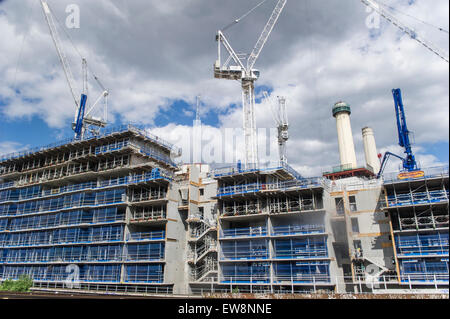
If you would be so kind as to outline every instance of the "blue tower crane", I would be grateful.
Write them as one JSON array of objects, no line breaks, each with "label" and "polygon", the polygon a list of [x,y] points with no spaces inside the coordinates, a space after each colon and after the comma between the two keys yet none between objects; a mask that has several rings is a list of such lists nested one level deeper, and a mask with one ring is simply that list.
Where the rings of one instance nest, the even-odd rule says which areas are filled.
[{"label": "blue tower crane", "polygon": [[[405,149],[406,158],[400,156],[390,152],[386,152],[383,158],[380,170],[376,178],[380,178],[383,173],[384,169],[389,158],[393,156],[403,161],[403,172],[412,172],[423,173],[418,167],[415,157],[412,151],[411,144],[409,136],[410,132],[407,127],[406,118],[402,97],[400,89],[393,89],[392,91],[394,99],[398,133],[399,141],[399,145]],[[402,176],[409,176],[402,173]]]},{"label": "blue tower crane", "polygon": [[[46,0],[40,0],[44,15],[60,61],[62,65],[70,91],[76,106],[75,118],[72,127],[75,133],[75,139],[82,139],[85,131],[89,128],[91,132],[95,133],[95,129],[92,127],[105,127],[107,124],[106,120],[107,114],[107,97],[109,93],[100,82],[98,78],[94,75],[94,79],[102,90],[100,97],[91,105],[87,106],[88,97],[87,93],[88,89],[88,79],[87,75],[88,71],[87,62],[82,56],[83,89],[80,96],[79,92],[75,84],[75,80],[68,61],[67,56],[62,45],[56,26],[57,19],[55,19],[49,6]],[[90,114],[103,97],[104,101],[104,113],[102,117],[95,117]]]}]

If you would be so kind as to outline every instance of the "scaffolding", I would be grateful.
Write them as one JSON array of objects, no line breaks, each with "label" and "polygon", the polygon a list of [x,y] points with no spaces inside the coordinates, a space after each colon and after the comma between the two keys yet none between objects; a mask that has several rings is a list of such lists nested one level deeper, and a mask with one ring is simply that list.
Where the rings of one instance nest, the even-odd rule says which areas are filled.
[{"label": "scaffolding", "polygon": [[310,179],[294,180],[284,181],[280,181],[272,183],[260,183],[260,182],[248,184],[240,185],[236,185],[220,187],[217,192],[217,197],[221,197],[237,195],[242,194],[248,194],[262,192],[271,190],[274,191],[282,191],[315,188],[324,186],[320,178],[312,178]]},{"label": "scaffolding", "polygon": [[[118,135],[121,133],[132,132],[148,140],[169,152],[181,156],[181,149],[155,135],[152,134],[147,131],[143,125],[130,125],[122,125],[115,127],[102,128],[98,134],[87,133],[82,141],[95,140],[100,140],[111,135]],[[49,144],[45,146],[29,149],[24,151],[7,154],[0,158],[0,163],[16,159],[20,159],[37,153],[46,151],[70,144],[75,146],[82,142],[76,139],[66,139],[61,141]]]},{"label": "scaffolding", "polygon": [[322,209],[323,207],[316,202],[314,194],[299,194],[298,197],[280,197],[272,198],[268,199],[268,209],[270,214],[275,214],[308,211]]},{"label": "scaffolding", "polygon": [[129,201],[134,203],[139,202],[150,201],[155,200],[166,199],[167,193],[167,188],[165,187],[151,187],[147,188],[142,188],[134,189],[130,190],[129,199]]},{"label": "scaffolding", "polygon": [[449,253],[449,234],[447,233],[438,232],[433,234],[427,234],[419,233],[412,235],[396,235],[395,240],[397,251],[398,257],[411,256],[435,255],[448,257]]},{"label": "scaffolding", "polygon": [[235,201],[231,202],[223,202],[222,209],[222,216],[235,216],[244,215],[261,214],[263,211],[263,204],[261,200],[244,200],[246,201],[239,202]]},{"label": "scaffolding", "polygon": [[307,283],[311,284],[322,283],[330,283],[330,263],[327,261],[313,261],[311,262],[299,262],[277,263],[274,264],[274,283]]},{"label": "scaffolding", "polygon": [[[45,190],[43,190],[41,185],[18,189],[11,189],[0,192],[0,203],[15,202],[20,202],[38,199],[57,197],[65,194],[86,191],[93,191],[108,188],[114,188],[120,186],[126,186],[162,180],[161,181],[171,182],[173,174],[167,171],[159,169],[153,169],[152,171],[142,174],[136,174],[128,176],[106,179],[108,180],[93,181],[76,184],[50,188]],[[0,205],[0,216],[1,218],[2,209],[3,205]]]},{"label": "scaffolding", "polygon": [[[117,207],[108,207],[89,210],[79,210],[57,213],[37,215],[29,217],[20,217],[12,219],[8,226],[4,229],[13,232],[28,230],[40,230],[60,227],[61,226],[73,226],[85,224],[93,224],[106,223],[121,222],[125,222],[125,212],[122,210],[119,211]],[[5,219],[0,221],[4,221],[6,222],[9,220]]]},{"label": "scaffolding", "polygon": [[20,263],[24,263],[28,264],[33,263],[56,263],[107,262],[121,261],[123,258],[123,245],[103,245],[101,246],[75,246],[53,247],[45,248],[23,249],[11,249],[7,250],[7,254],[0,260],[5,263],[11,263],[15,264]]},{"label": "scaffolding", "polygon": [[48,246],[74,244],[119,241],[123,241],[123,234],[124,226],[103,226],[99,227],[79,228],[66,228],[51,230],[31,232],[13,233],[0,233],[0,247],[11,248],[41,246]]},{"label": "scaffolding", "polygon": [[127,236],[127,241],[147,241],[164,240],[165,238],[165,233],[164,229],[159,231],[141,232],[137,232],[129,233]]},{"label": "scaffolding", "polygon": [[211,174],[214,178],[218,178],[249,173],[258,173],[265,174],[281,170],[284,170],[290,174],[294,178],[297,180],[305,180],[301,175],[288,164],[284,162],[278,162],[276,163],[269,163],[266,165],[258,164],[260,165],[252,164],[247,164],[244,170],[239,166],[232,166],[219,168],[212,171]]},{"label": "scaffolding", "polygon": [[266,226],[254,226],[256,227],[239,228],[227,229],[223,229],[220,231],[221,235],[221,238],[225,238],[246,237],[264,237],[268,235],[268,230]]},{"label": "scaffolding", "polygon": [[388,207],[397,207],[414,205],[427,204],[431,204],[444,202],[448,202],[450,197],[448,190],[433,190],[435,191],[417,192],[412,192],[396,194],[387,197],[387,203]]},{"label": "scaffolding", "polygon": [[134,222],[140,222],[156,220],[166,219],[167,216],[166,211],[166,206],[148,206],[142,207],[136,206],[131,208],[131,221]]},{"label": "scaffolding", "polygon": [[[14,173],[20,173],[21,175],[18,181],[8,186],[24,186],[38,182],[49,181],[70,176],[91,172],[99,172],[113,169],[121,167],[128,167],[130,164],[130,151],[126,154],[117,153],[124,150],[133,150],[142,155],[147,156],[168,166],[173,168],[177,166],[170,158],[170,156],[151,147],[145,146],[141,146],[126,139],[122,140],[117,140],[113,143],[100,146],[92,146],[80,149],[69,151],[56,155],[51,155],[41,158],[34,158],[26,161],[19,167],[14,163],[7,165],[0,166],[0,175],[4,175]],[[6,188],[7,184],[2,184],[0,189]],[[111,156],[102,156],[107,154]]]},{"label": "scaffolding", "polygon": [[132,283],[162,283],[164,280],[164,264],[151,264],[145,265],[137,264],[135,265],[125,265],[125,282]]},{"label": "scaffolding", "polygon": [[[86,136],[91,142],[67,141],[5,157],[0,161],[0,174],[3,182],[0,186],[0,275],[2,280],[7,278],[16,279],[22,274],[28,274],[37,283],[63,285],[68,275],[66,267],[75,263],[80,269],[79,283],[85,287],[97,283],[113,284],[136,283],[142,284],[163,283],[164,275],[166,231],[158,227],[147,228],[140,225],[127,225],[129,216],[133,222],[148,218],[155,219],[166,218],[166,199],[168,186],[172,181],[174,164],[170,157],[171,150],[179,153],[176,148],[142,130],[126,126],[122,131],[106,130],[98,136]],[[152,199],[165,200],[157,203],[142,203]],[[101,174],[114,169],[114,174]],[[164,287],[168,292],[173,287]],[[168,169],[160,169],[159,165]]]},{"label": "scaffolding", "polygon": [[427,258],[413,259],[399,260],[400,274],[401,282],[405,283],[418,282],[431,283],[440,282],[448,285],[449,277],[448,255],[447,258]]},{"label": "scaffolding", "polygon": [[0,208],[0,214],[3,213],[3,216],[20,216],[25,215],[58,212],[62,210],[85,208],[114,204],[125,203],[126,201],[126,188],[121,189],[115,189],[101,192],[93,193],[88,192],[84,193],[78,193],[44,200],[28,201],[16,204],[5,205]]},{"label": "scaffolding", "polygon": [[275,236],[285,236],[296,235],[319,234],[325,234],[325,225],[313,224],[303,224],[301,225],[296,225],[278,226],[274,226],[272,231],[272,235]]},{"label": "scaffolding", "polygon": [[270,263],[264,262],[250,262],[248,263],[238,263],[224,264],[221,266],[222,274],[220,280],[221,283],[270,283]]},{"label": "scaffolding", "polygon": [[267,213],[274,215],[275,214],[283,214],[319,210],[323,209],[323,204],[317,200],[315,195],[310,194],[308,195],[304,194],[297,197],[275,197],[264,200],[260,199],[248,199],[244,201],[223,201],[221,209],[221,216],[232,216],[247,215]]},{"label": "scaffolding", "polygon": [[[51,266],[4,266],[3,278],[17,279],[22,275],[28,275],[35,281],[41,281],[64,282],[67,280],[66,266],[53,265]],[[121,265],[80,265],[79,282],[120,282],[121,269]]]},{"label": "scaffolding", "polygon": [[113,262],[136,261],[164,261],[164,249],[165,245],[162,243],[136,244],[130,243],[126,245],[120,244],[114,244],[110,243],[101,245],[75,246],[68,246],[37,248],[26,248],[10,249],[4,250],[0,256],[0,262],[7,264],[57,263],[66,263]]},{"label": "scaffolding", "polygon": [[[418,179],[428,180],[430,179],[443,178],[448,178],[449,176],[449,167],[448,165],[446,166],[434,167],[423,169],[421,170],[425,172],[425,176]],[[411,178],[404,180],[399,180],[398,173],[399,172],[393,172],[391,173],[387,173],[383,175],[384,184],[385,183],[392,183],[418,180],[415,178]]]},{"label": "scaffolding", "polygon": [[414,209],[400,209],[391,213],[394,231],[421,230],[432,230],[442,228],[448,228],[449,224],[449,217],[448,206],[438,205],[440,206],[422,207],[414,207]]},{"label": "scaffolding", "polygon": [[265,239],[258,239],[256,240],[228,241],[223,241],[221,244],[221,253],[220,260],[224,261],[231,260],[236,260],[269,259],[269,241]]},{"label": "scaffolding", "polygon": [[126,247],[126,261],[163,261],[165,253],[165,245],[164,241],[159,243],[134,244],[128,244]]},{"label": "scaffolding", "polygon": [[273,258],[278,259],[309,259],[326,258],[328,257],[327,240],[327,236],[320,236],[318,237],[310,237],[302,238],[278,239],[274,240],[274,254]]}]

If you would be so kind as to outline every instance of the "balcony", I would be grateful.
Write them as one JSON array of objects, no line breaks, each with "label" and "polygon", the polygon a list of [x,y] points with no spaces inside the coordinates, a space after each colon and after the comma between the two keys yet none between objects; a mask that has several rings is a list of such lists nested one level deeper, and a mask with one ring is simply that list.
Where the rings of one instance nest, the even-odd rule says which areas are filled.
[{"label": "balcony", "polygon": [[388,196],[387,201],[387,206],[385,201],[382,206],[389,208],[392,207],[399,207],[406,206],[427,204],[444,203],[449,201],[450,196],[449,191],[441,190],[437,190],[435,191],[415,193],[399,194]]},{"label": "balcony", "polygon": [[217,197],[222,197],[238,195],[249,194],[253,194],[261,192],[272,191],[279,191],[298,190],[323,187],[322,184],[321,179],[317,178],[310,178],[312,179],[292,180],[275,183],[256,183],[243,185],[229,186],[219,188],[217,193]]},{"label": "balcony", "polygon": [[323,225],[289,225],[287,226],[279,226],[273,227],[272,235],[275,236],[281,236],[300,235],[321,234],[325,234],[325,226]]},{"label": "balcony", "polygon": [[151,232],[141,232],[129,233],[127,236],[127,241],[153,241],[164,240],[165,238],[165,231],[153,231]]},{"label": "balcony", "polygon": [[263,237],[268,235],[267,228],[268,227],[263,226],[259,226],[257,227],[240,228],[230,229],[226,229],[221,231],[221,238],[228,238],[247,237]]}]

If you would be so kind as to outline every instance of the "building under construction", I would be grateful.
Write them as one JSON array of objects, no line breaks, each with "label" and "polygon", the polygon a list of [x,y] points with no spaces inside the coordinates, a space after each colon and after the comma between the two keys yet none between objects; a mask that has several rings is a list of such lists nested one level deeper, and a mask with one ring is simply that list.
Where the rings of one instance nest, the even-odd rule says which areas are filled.
[{"label": "building under construction", "polygon": [[125,126],[114,129],[104,130],[101,135],[87,136],[82,140],[66,141],[1,158],[0,211],[0,254],[2,279],[15,278],[27,273],[38,287],[51,285],[56,288],[62,288],[69,275],[67,265],[77,264],[75,275],[79,278],[79,289],[90,289],[89,285],[101,283],[113,287],[121,282],[124,286],[143,287],[148,291],[171,293],[175,284],[183,280],[183,261],[178,258],[180,251],[184,250],[185,236],[183,223],[178,212],[177,190],[172,186],[176,165],[169,154],[175,150],[173,146],[139,128],[132,126]]},{"label": "building under construction", "polygon": [[[73,139],[0,157],[0,281],[28,276],[33,279],[34,289],[68,289],[85,291],[193,295],[215,292],[281,293],[336,292],[341,293],[448,292],[449,280],[449,167],[419,168],[412,153],[400,90],[394,90],[399,138],[399,145],[405,149],[406,158],[387,152],[381,162],[378,156],[373,129],[369,127],[362,129],[366,164],[358,166],[350,120],[351,107],[342,101],[332,107],[332,115],[336,120],[340,165],[315,178],[305,178],[287,164],[288,125],[285,98],[279,96],[278,123],[279,162],[269,166],[259,163],[255,115],[255,82],[261,73],[253,67],[288,0],[279,0],[245,65],[241,57],[234,51],[222,30],[217,32],[218,58],[214,66],[214,76],[219,79],[238,80],[242,87],[245,149],[244,161],[227,167],[211,167],[206,164],[178,164],[174,161],[181,155],[181,150],[140,126],[128,125],[112,128],[106,126],[108,92],[94,75],[103,92],[95,103],[87,107],[87,81],[83,82],[81,97],[75,91],[69,66],[61,47],[54,18],[46,1],[41,0],[41,5],[76,105]],[[401,172],[384,174],[385,164],[391,155],[403,161]],[[95,118],[90,113],[101,99],[105,100],[104,118]],[[87,80],[87,61],[83,59],[83,78]],[[374,6],[373,1],[363,0],[367,5]],[[221,56],[224,52],[230,54],[224,60]]]},{"label": "building under construction", "polygon": [[[285,162],[272,166],[245,167],[239,164],[228,167],[211,169],[208,165],[194,164],[176,165],[173,160],[182,151],[140,127],[128,125],[112,129],[103,129],[101,133],[5,156],[0,161],[0,279],[18,279],[23,273],[32,277],[36,289],[81,289],[105,291],[177,294],[199,294],[207,292],[292,293],[313,292],[432,291],[448,289],[448,235],[449,167],[425,169],[422,177],[400,178],[398,174],[389,174],[377,179],[370,164],[370,148],[377,147],[369,140],[365,141],[367,164],[361,167],[355,162],[337,167],[317,178],[303,178]],[[343,157],[354,152],[352,144],[343,142],[340,151]],[[348,105],[338,104],[332,110],[349,116],[351,112]],[[338,134],[338,139],[352,138],[352,134]],[[367,127],[362,132],[367,136]]]}]

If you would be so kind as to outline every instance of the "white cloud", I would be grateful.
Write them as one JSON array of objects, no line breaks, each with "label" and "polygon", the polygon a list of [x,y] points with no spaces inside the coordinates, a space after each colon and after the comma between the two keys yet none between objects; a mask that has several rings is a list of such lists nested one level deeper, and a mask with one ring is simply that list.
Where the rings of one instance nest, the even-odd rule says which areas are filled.
[{"label": "white cloud", "polygon": [[25,147],[27,146],[22,145],[19,143],[11,141],[2,141],[4,142],[0,142],[0,154],[9,154],[21,151],[27,148]]},{"label": "white cloud", "polygon": [[[421,144],[448,142],[449,122],[448,65],[416,42],[385,21],[378,37],[370,38],[370,30],[365,27],[366,12],[363,5],[353,0],[289,1],[256,66],[262,71],[258,84],[274,88],[273,95],[285,95],[288,99],[291,138],[288,143],[289,162],[305,175],[320,174],[324,168],[339,163],[335,125],[330,109],[337,100],[344,100],[351,104],[353,133],[360,163],[364,160],[360,128],[370,125],[374,130],[380,151],[396,144],[395,115],[390,89],[400,87],[403,91],[409,129],[415,132],[416,142]],[[220,111],[220,127],[211,130],[242,126],[241,108],[230,109],[230,104],[241,104],[241,90],[238,82],[213,79],[212,66],[216,57],[215,31],[254,6],[258,1],[226,0],[198,0],[144,1],[106,0],[98,1],[74,0],[70,1],[49,1],[55,12],[63,22],[65,5],[76,2],[81,8],[81,29],[68,31],[91,66],[110,90],[110,118],[159,126],[155,121],[156,116],[170,107],[173,101],[182,99],[194,105],[196,95],[201,94],[204,105],[203,113]],[[53,128],[67,127],[73,118],[74,106],[40,9],[33,0],[15,1],[7,0],[0,5],[5,14],[0,14],[0,27],[3,37],[0,52],[0,96],[10,101],[1,111],[7,118],[38,116]],[[232,45],[240,51],[250,51],[274,6],[269,0],[264,6],[227,32]],[[411,5],[405,0],[387,1],[403,11],[448,29],[448,0],[416,1]],[[403,18],[419,30],[421,35],[448,50],[448,37],[416,21]],[[268,104],[263,103],[256,108],[258,127],[275,127]],[[185,132],[189,128],[172,124],[153,131],[163,136]],[[80,59],[67,42],[66,48],[75,73],[79,75]],[[438,160],[424,154],[419,156],[430,165]],[[22,94],[18,97],[13,90],[14,78]],[[38,104],[24,101],[23,97],[40,100]],[[15,68],[21,51],[21,57],[17,74]],[[35,6],[28,17],[29,6]]]}]

